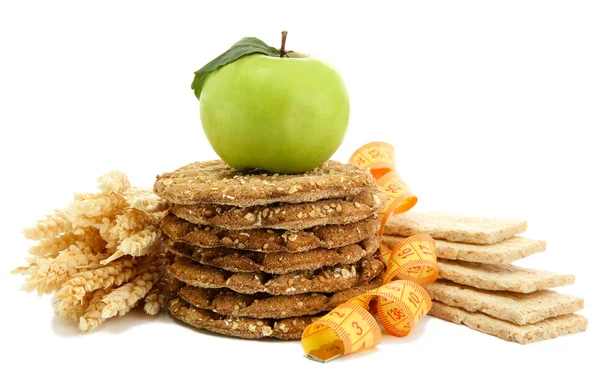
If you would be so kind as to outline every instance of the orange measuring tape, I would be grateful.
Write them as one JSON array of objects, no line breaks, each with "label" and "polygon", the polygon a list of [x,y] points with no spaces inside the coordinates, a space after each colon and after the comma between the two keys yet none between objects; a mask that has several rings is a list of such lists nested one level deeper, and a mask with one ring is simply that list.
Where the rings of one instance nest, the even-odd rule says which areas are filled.
[{"label": "orange measuring tape", "polygon": [[[302,336],[302,346],[308,357],[325,363],[337,357],[373,347],[381,341],[381,330],[375,318],[370,312],[372,303],[380,321],[388,333],[398,337],[403,337],[409,334],[411,330],[431,308],[431,298],[421,284],[433,283],[438,275],[435,247],[435,242],[429,235],[420,234],[405,239],[391,249],[382,244],[380,250],[382,259],[387,267],[382,286],[350,300],[338,306],[326,315],[306,328]],[[368,168],[376,179],[379,189],[386,193],[388,200],[386,205],[380,213],[381,223],[379,235],[383,235],[383,229],[391,215],[406,212],[416,204],[417,200],[395,170],[395,157],[393,145],[382,142],[373,142],[360,147],[351,157],[349,162],[364,168]]]}]

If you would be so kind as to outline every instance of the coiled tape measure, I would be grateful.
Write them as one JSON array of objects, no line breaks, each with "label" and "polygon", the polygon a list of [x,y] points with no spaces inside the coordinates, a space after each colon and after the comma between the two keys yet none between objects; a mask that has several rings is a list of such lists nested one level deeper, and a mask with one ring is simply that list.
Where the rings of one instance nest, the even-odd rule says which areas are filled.
[{"label": "coiled tape measure", "polygon": [[[421,284],[431,283],[436,280],[438,273],[434,240],[428,234],[419,234],[405,239],[391,249],[382,244],[380,249],[382,258],[387,268],[382,286],[352,299],[338,306],[320,319],[307,327],[302,336],[302,347],[309,358],[323,362],[329,361],[340,356],[371,348],[380,343],[382,333],[374,315],[378,317],[386,331],[394,336],[403,337],[409,334],[411,330],[431,308],[431,298]],[[395,158],[393,146],[383,142],[373,142],[360,147],[350,158],[350,163],[369,169],[375,178],[379,189],[387,195],[388,200],[384,208],[379,213],[381,220],[380,237],[390,216],[408,211],[416,204],[417,199],[395,170]]]}]

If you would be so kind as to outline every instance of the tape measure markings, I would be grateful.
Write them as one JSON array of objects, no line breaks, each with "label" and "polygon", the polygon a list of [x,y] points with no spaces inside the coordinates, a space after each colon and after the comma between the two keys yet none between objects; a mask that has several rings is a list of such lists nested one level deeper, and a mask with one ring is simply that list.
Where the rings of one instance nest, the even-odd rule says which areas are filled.
[{"label": "tape measure markings", "polygon": [[[375,318],[370,312],[370,302],[375,300],[375,310],[383,326],[390,334],[400,337],[406,336],[410,331],[431,308],[431,300],[425,289],[418,284],[434,282],[438,275],[434,240],[428,235],[420,234],[404,239],[392,249],[382,244],[380,249],[381,257],[387,267],[383,285],[348,301],[338,306],[319,320],[307,327],[302,336],[303,349],[312,358],[325,362],[343,354],[348,354],[375,346],[381,341],[381,331]],[[404,212],[416,205],[417,199],[396,171],[393,146],[383,142],[374,142],[365,145],[354,152],[349,161],[363,168],[369,168],[376,180],[378,188],[387,195],[388,199],[384,209],[379,212],[381,227],[378,233],[382,235],[385,224],[391,215]],[[391,281],[397,277],[403,280]]]}]

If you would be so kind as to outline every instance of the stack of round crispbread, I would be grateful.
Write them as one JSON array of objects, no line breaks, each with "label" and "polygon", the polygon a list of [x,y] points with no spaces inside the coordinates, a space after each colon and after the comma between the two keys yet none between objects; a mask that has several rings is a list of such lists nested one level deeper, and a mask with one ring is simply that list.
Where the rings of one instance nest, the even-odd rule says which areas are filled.
[{"label": "stack of round crispbread", "polygon": [[269,337],[284,339],[299,339],[306,326],[339,304],[380,285],[384,265],[379,259],[380,240],[377,233],[381,223],[376,213],[385,205],[386,196],[379,192],[371,173],[356,166],[330,161],[305,174],[293,175],[268,174],[262,171],[238,172],[220,161],[194,163],[158,177],[153,190],[172,204],[170,212],[161,222],[161,228],[167,236],[167,249],[177,256],[169,271],[184,284],[168,307],[174,317],[193,326],[232,336],[254,339]]}]

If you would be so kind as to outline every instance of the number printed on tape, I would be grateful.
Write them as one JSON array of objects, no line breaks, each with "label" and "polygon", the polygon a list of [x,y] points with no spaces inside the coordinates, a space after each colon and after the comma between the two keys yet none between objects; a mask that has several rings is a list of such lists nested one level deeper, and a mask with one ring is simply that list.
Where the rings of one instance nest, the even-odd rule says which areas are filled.
[{"label": "number printed on tape", "polygon": [[[438,274],[434,240],[429,235],[420,234],[405,239],[391,249],[382,244],[380,252],[387,268],[384,278],[384,285],[352,299],[338,306],[326,315],[306,328],[302,336],[302,347],[309,357],[316,358],[324,362],[341,354],[348,354],[373,347],[381,341],[381,332],[375,318],[369,311],[370,302],[375,300],[377,316],[388,333],[400,337],[406,336],[419,321],[431,308],[431,298],[421,284],[434,282]],[[390,215],[404,213],[416,204],[417,199],[395,170],[395,158],[393,146],[383,142],[373,142],[363,146],[353,153],[349,162],[361,167],[369,168],[376,180],[379,189],[387,195],[388,200],[384,208],[379,214],[381,221],[380,236]]]}]

